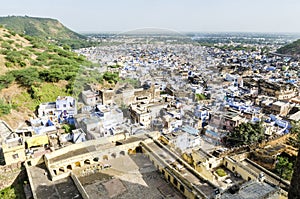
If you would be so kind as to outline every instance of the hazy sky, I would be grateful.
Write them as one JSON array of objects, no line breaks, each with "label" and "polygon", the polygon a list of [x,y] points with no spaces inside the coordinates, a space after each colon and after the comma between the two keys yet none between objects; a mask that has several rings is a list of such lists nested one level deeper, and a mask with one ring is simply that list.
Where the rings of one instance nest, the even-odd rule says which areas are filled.
[{"label": "hazy sky", "polygon": [[78,32],[124,31],[148,27],[177,30],[181,32],[194,31],[207,31],[211,32],[220,31],[270,32],[300,32],[300,0],[106,0],[20,0],[2,0],[0,8],[0,16],[15,15],[45,17],[55,18],[71,29]]}]

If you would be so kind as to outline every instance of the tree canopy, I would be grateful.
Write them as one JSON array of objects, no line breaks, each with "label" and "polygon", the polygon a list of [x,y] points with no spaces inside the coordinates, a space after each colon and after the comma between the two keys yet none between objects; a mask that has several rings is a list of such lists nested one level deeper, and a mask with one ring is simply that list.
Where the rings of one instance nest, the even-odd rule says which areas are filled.
[{"label": "tree canopy", "polygon": [[262,124],[263,123],[253,123],[247,122],[249,123],[241,123],[240,125],[235,127],[232,132],[228,135],[227,139],[227,143],[232,146],[238,146],[246,144],[253,144],[259,142],[264,139],[264,132],[265,130]]}]

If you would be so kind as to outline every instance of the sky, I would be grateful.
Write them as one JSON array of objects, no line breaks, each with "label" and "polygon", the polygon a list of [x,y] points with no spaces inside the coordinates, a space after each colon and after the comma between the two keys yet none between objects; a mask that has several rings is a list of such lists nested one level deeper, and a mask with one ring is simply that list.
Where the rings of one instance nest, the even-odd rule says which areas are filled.
[{"label": "sky", "polygon": [[62,23],[69,28],[79,33],[98,32],[124,32],[137,29],[150,28],[168,29],[180,32],[296,32],[300,33],[300,0],[194,0],[95,0],[7,0],[0,3],[0,16],[6,16],[10,15],[23,16],[46,17],[58,19]]}]

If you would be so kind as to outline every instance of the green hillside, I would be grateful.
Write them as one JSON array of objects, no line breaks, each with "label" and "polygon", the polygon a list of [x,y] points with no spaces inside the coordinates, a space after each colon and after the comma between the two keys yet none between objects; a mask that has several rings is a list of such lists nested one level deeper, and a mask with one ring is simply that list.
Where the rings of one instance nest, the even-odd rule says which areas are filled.
[{"label": "green hillside", "polygon": [[16,33],[29,35],[32,36],[37,36],[42,38],[59,40],[66,39],[84,39],[85,37],[69,29],[62,24],[57,20],[56,19],[44,18],[31,17],[25,16],[26,17],[20,16],[9,16],[5,17],[0,17],[0,24],[1,24],[6,28],[15,31]]},{"label": "green hillside", "polygon": [[300,55],[300,39],[296,41],[295,41],[290,44],[284,46],[278,49],[277,52],[283,54],[291,55],[296,56]]},{"label": "green hillside", "polygon": [[30,116],[38,105],[43,102],[54,101],[57,96],[70,95],[77,96],[83,87],[87,82],[94,81],[100,75],[92,71],[95,78],[89,78],[89,71],[85,71],[85,67],[93,67],[91,62],[87,61],[84,56],[77,54],[70,50],[67,46],[63,47],[57,45],[52,42],[41,39],[37,37],[32,37],[27,35],[23,36],[0,26],[0,117],[14,127],[13,122],[23,121]]},{"label": "green hillside", "polygon": [[96,45],[96,43],[91,42],[87,41],[85,36],[79,34],[71,30],[66,27],[56,19],[21,16],[9,16],[5,17],[0,17],[0,25],[12,31],[21,35],[27,35],[44,39],[55,43],[59,45],[67,45],[74,49],[76,49]]}]

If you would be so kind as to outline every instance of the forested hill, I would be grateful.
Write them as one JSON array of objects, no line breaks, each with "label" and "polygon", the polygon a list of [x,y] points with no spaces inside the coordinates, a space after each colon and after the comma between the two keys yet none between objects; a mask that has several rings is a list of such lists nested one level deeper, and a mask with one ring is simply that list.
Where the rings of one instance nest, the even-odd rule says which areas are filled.
[{"label": "forested hill", "polygon": [[62,24],[57,20],[56,19],[44,18],[31,17],[25,16],[26,17],[20,16],[8,16],[6,17],[0,17],[0,24],[1,24],[6,28],[12,30],[17,33],[20,34],[24,34],[32,36],[36,36],[47,39],[61,40],[64,39],[84,39],[85,37],[69,29]]},{"label": "forested hill", "polygon": [[283,54],[295,56],[299,56],[300,54],[300,39],[298,40],[297,40],[290,44],[284,46],[278,49],[277,52]]}]

